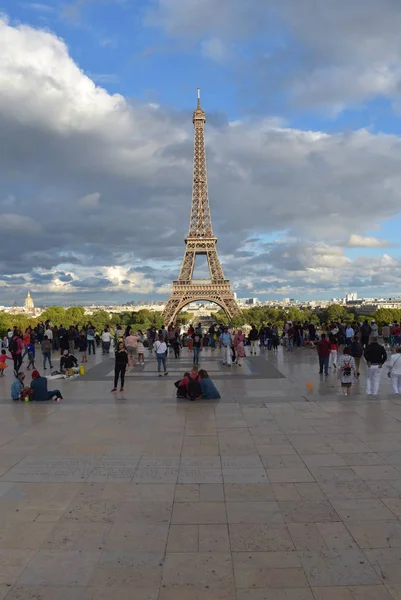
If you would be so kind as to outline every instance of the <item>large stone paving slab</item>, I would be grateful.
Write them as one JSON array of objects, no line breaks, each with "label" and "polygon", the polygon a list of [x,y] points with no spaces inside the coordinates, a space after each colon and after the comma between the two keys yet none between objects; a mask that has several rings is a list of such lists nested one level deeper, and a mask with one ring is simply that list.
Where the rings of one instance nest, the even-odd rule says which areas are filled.
[{"label": "large stone paving slab", "polygon": [[[251,600],[400,600],[401,596],[401,400],[389,395],[388,382],[383,380],[381,397],[364,398],[362,381],[351,398],[338,397],[338,385],[334,376],[321,380],[316,373],[316,355],[303,350],[292,355],[285,353],[246,359],[242,372],[235,366],[230,373],[219,364],[218,353],[205,352],[204,363],[223,394],[220,402],[176,402],[172,381],[191,364],[187,354],[174,366],[173,375],[159,380],[151,360],[144,371],[129,373],[124,394],[110,394],[112,361],[98,356],[88,364],[88,376],[60,384],[66,399],[61,403],[13,404],[8,399],[9,373],[0,386],[0,599],[13,600]],[[308,380],[315,386],[311,395],[303,387]]]}]

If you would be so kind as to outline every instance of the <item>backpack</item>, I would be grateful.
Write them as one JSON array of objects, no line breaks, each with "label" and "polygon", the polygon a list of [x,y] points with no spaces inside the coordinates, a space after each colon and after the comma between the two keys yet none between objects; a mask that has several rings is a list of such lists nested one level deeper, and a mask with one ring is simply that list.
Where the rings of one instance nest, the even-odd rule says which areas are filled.
[{"label": "backpack", "polygon": [[17,352],[18,348],[17,339],[14,337],[9,340],[9,344],[8,348],[10,353],[12,353]]},{"label": "backpack", "polygon": [[190,400],[195,400],[201,396],[202,392],[201,386],[198,380],[198,378],[194,379],[190,378],[188,385],[187,394]]},{"label": "backpack", "polygon": [[352,372],[350,363],[348,361],[346,364],[345,362],[343,366],[342,367],[342,372],[345,377],[350,377]]},{"label": "backpack", "polygon": [[43,350],[44,352],[48,352],[51,351],[52,347],[50,340],[44,340],[43,343]]}]

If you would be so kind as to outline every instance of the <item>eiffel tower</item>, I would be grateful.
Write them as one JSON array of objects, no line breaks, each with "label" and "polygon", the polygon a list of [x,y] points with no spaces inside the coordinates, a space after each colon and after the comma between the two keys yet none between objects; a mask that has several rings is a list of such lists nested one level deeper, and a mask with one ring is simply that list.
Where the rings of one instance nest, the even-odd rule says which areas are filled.
[{"label": "eiffel tower", "polygon": [[[178,280],[174,281],[172,293],[163,313],[166,326],[174,323],[180,310],[188,304],[194,301],[206,300],[215,303],[224,310],[230,321],[241,314],[230,287],[230,281],[225,279],[222,267],[218,256],[216,247],[217,239],[213,234],[208,194],[206,159],[204,132],[206,115],[200,105],[200,92],[198,88],[198,104],[193,114],[194,134],[194,156],[192,202],[189,232],[185,241],[186,245],[185,252]],[[207,256],[210,279],[192,279],[197,254]]]}]

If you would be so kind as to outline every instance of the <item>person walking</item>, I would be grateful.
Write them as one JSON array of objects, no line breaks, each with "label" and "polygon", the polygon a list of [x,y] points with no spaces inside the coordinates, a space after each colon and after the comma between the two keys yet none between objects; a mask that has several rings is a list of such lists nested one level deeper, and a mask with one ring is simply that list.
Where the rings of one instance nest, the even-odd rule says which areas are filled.
[{"label": "person walking", "polygon": [[197,328],[194,333],[193,338],[193,362],[194,366],[199,366],[199,362],[200,352],[202,351],[203,347],[203,337],[200,332],[198,328]]},{"label": "person walking", "polygon": [[389,325],[385,325],[382,327],[381,334],[384,342],[385,348],[388,348],[390,344],[390,340],[391,330]]},{"label": "person walking", "polygon": [[41,347],[43,358],[43,369],[46,370],[46,361],[48,361],[50,369],[53,369],[53,365],[51,364],[51,360],[52,342],[48,339],[47,335],[45,335],[42,342],[41,343]]},{"label": "person walking", "polygon": [[144,344],[145,338],[142,331],[140,329],[138,332],[137,350],[138,364],[144,365],[145,364],[144,355]]},{"label": "person walking", "polygon": [[11,354],[14,361],[14,369],[15,373],[18,373],[21,367],[22,363],[22,354],[24,347],[23,339],[19,332],[15,331],[13,336],[9,342],[9,351]]},{"label": "person walking", "polygon": [[337,366],[338,352],[338,344],[336,339],[333,335],[329,335],[329,339],[331,347],[330,356],[330,365],[331,367],[332,365],[335,370]]},{"label": "person walking", "polygon": [[368,370],[366,382],[366,391],[367,395],[377,395],[378,393],[383,364],[387,361],[387,354],[384,347],[378,343],[377,337],[372,337],[372,342],[366,346],[364,353],[364,357],[367,362]]},{"label": "person walking", "polygon": [[259,339],[259,334],[254,324],[252,324],[251,329],[249,333],[249,339],[251,347],[250,351],[250,355],[255,355],[257,354],[257,350]]},{"label": "person walking", "polygon": [[362,345],[359,340],[358,337],[354,336],[353,340],[352,340],[350,348],[351,348],[351,356],[354,358],[356,371],[356,377],[359,378],[360,374],[360,364],[361,358],[363,355],[363,349]]},{"label": "person walking", "polygon": [[398,347],[395,352],[395,354],[392,354],[387,364],[388,371],[388,375],[391,379],[393,394],[401,394],[401,347]]},{"label": "person walking", "polygon": [[329,374],[328,369],[331,350],[331,345],[329,341],[326,337],[326,333],[322,333],[321,338],[317,345],[317,351],[319,359],[319,374],[323,374],[323,369],[327,377]]},{"label": "person walking", "polygon": [[157,341],[155,342],[154,347],[156,354],[158,370],[158,376],[162,378],[161,367],[163,364],[164,374],[166,377],[168,374],[166,363],[167,353],[167,346],[164,334],[160,333]]},{"label": "person walking", "polygon": [[[231,347],[232,341],[232,337],[228,327],[224,327],[224,329],[220,336],[219,340],[222,350],[223,365],[226,365],[231,367],[232,363]],[[256,329],[255,327],[256,335],[257,333]]]},{"label": "person walking", "polygon": [[355,380],[356,369],[355,366],[355,361],[351,354],[351,347],[346,346],[343,351],[343,355],[340,356],[338,360],[338,378],[340,379],[341,383],[343,394],[347,396],[350,395],[351,388],[352,384]]},{"label": "person walking", "polygon": [[128,354],[123,342],[118,342],[117,349],[115,353],[115,363],[114,382],[114,386],[111,392],[116,392],[118,383],[119,377],[121,378],[121,383],[120,392],[124,391],[125,375],[126,370],[128,362]]},{"label": "person walking", "polygon": [[366,318],[362,325],[360,331],[360,335],[361,343],[364,348],[369,344],[369,340],[371,333],[371,328],[369,324],[367,319]]}]

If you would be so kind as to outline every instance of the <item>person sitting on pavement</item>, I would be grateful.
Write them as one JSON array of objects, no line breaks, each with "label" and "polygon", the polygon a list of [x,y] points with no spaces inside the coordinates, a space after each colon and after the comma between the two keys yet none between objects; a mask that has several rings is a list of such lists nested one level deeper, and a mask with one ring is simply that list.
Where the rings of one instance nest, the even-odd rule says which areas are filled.
[{"label": "person sitting on pavement", "polygon": [[64,350],[62,357],[61,355],[60,364],[60,372],[63,373],[67,372],[67,374],[71,374],[71,371],[73,368],[78,366],[78,362],[76,357],[72,354],[70,354],[69,350]]},{"label": "person sitting on pavement", "polygon": [[202,392],[200,382],[200,378],[198,372],[198,367],[194,366],[189,374],[187,373],[185,374],[183,379],[176,385],[177,389],[187,390],[185,397],[193,401],[202,398]]},{"label": "person sitting on pavement", "polygon": [[202,389],[202,399],[219,399],[221,398],[220,394],[215,386],[213,382],[210,378],[208,372],[202,368],[199,372],[201,391]]},{"label": "person sitting on pavement", "polygon": [[61,392],[57,389],[52,391],[48,390],[48,383],[47,378],[40,376],[39,370],[34,370],[32,373],[32,378],[31,385],[32,395],[31,399],[34,401],[47,401],[53,399],[57,401],[63,399]]},{"label": "person sitting on pavement", "polygon": [[15,373],[16,377],[13,382],[11,386],[11,397],[13,401],[18,401],[22,399],[22,395],[24,390],[24,386],[23,383],[25,378],[25,374],[22,372]]}]

